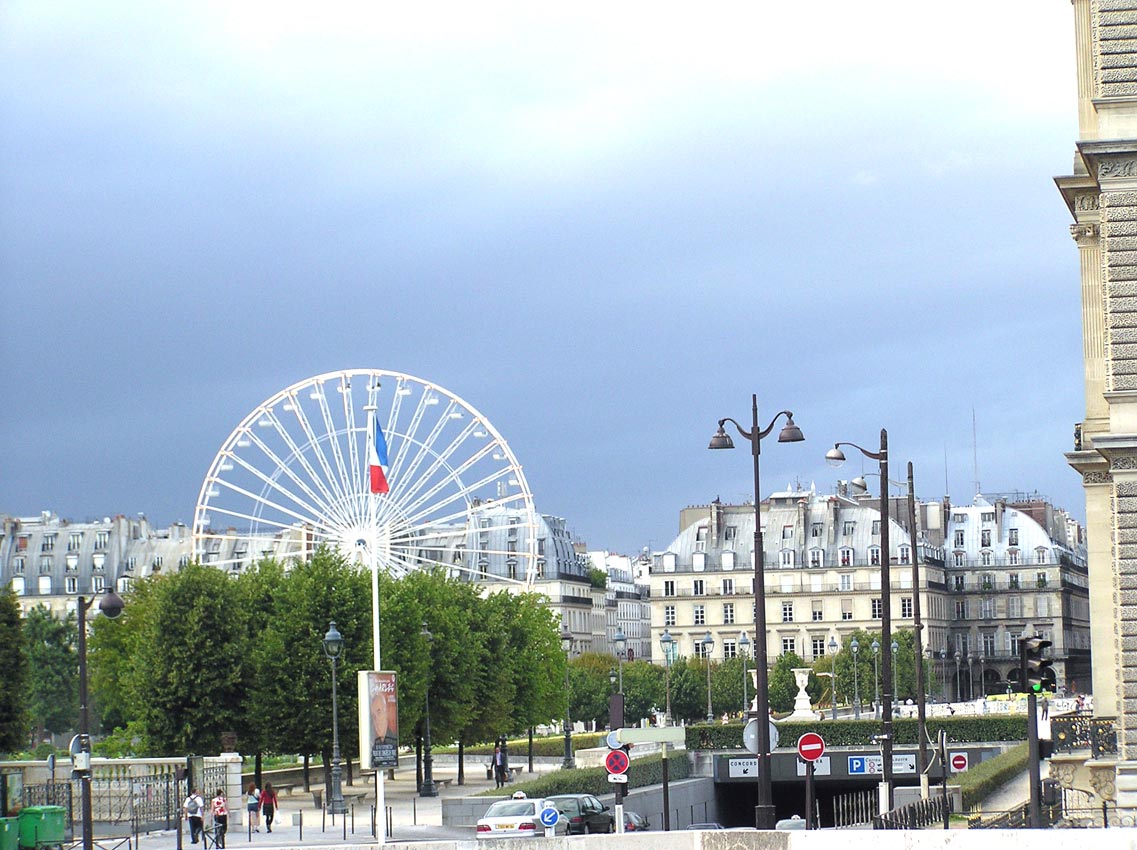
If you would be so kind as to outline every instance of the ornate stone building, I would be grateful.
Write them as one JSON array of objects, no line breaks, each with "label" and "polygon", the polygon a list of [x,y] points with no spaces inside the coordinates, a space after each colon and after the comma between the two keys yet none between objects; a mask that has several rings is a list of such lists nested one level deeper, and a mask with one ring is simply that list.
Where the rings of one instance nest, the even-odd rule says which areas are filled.
[{"label": "ornate stone building", "polygon": [[[1123,816],[1137,814],[1137,0],[1073,0],[1079,131],[1072,174],[1055,180],[1075,222],[1070,228],[1080,255],[1086,403],[1085,419],[1075,427],[1074,446],[1066,459],[1082,476],[1086,495],[1093,673],[1095,746],[1091,751],[1057,755],[1050,767],[1064,785],[1094,792]],[[1111,724],[1117,736],[1104,745],[1101,732]]]}]

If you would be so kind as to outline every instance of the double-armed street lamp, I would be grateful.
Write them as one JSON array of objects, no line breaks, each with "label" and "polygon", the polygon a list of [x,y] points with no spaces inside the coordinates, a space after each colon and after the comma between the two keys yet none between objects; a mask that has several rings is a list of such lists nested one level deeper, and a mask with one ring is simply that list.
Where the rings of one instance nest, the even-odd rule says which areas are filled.
[{"label": "double-armed street lamp", "polygon": [[755,636],[754,640],[757,734],[758,782],[755,824],[758,829],[772,829],[775,821],[775,809],[773,805],[769,724],[768,666],[763,538],[761,523],[760,459],[761,440],[768,436],[779,419],[785,415],[786,423],[779,432],[778,442],[801,442],[804,438],[802,432],[794,423],[792,411],[784,410],[776,414],[765,429],[760,429],[756,394],[752,394],[752,425],[748,431],[735,420],[729,417],[718,420],[718,427],[709,444],[708,449],[730,449],[735,446],[724,428],[725,422],[731,422],[740,436],[750,442],[753,460],[754,500],[754,547],[753,551],[755,612]]},{"label": "double-armed street lamp", "polygon": [[879,720],[880,714],[879,669],[878,668],[879,660],[880,644],[878,640],[874,639],[871,645],[873,654],[874,670],[874,717]]},{"label": "double-armed street lamp", "polygon": [[[857,449],[867,458],[878,461],[881,486],[880,511],[881,644],[890,645],[892,641],[891,626],[891,592],[890,569],[891,560],[888,481],[888,456],[887,431],[881,428],[879,450],[874,452],[851,442],[837,442],[825,455],[826,462],[837,467],[847,460],[840,447],[847,446]],[[882,694],[881,698],[882,712],[880,741],[882,756],[883,811],[891,811],[893,807],[893,767],[892,762],[893,742],[893,664],[890,655],[885,653],[881,665]]]},{"label": "double-armed street lamp", "polygon": [[749,702],[747,696],[747,656],[750,646],[750,642],[744,630],[740,635],[738,642],[739,652],[742,658],[743,666],[742,693],[743,698],[742,701],[743,705],[742,712],[744,719],[749,711]]},{"label": "double-armed street lamp", "polygon": [[851,640],[850,647],[853,658],[854,688],[854,719],[860,720],[860,701],[858,671],[859,642],[855,637]]},{"label": "double-armed street lamp", "polygon": [[[78,624],[79,702],[79,737],[75,768],[80,774],[80,788],[83,850],[93,850],[93,833],[91,787],[91,749],[88,686],[87,645],[87,613],[96,600],[82,596],[77,599]],[[125,605],[124,600],[112,589],[99,600],[99,610],[110,619],[115,619],[120,615]]]},{"label": "double-armed street lamp", "polygon": [[[430,722],[430,676],[428,672],[425,698],[424,732],[423,749],[423,779],[420,791],[420,797],[435,797],[439,795],[436,784],[433,780],[432,769],[433,761]],[[427,627],[427,623],[423,622],[420,634],[427,644],[428,670],[433,670],[432,655],[433,636]]]},{"label": "double-armed street lamp", "polygon": [[562,630],[560,637],[563,649],[566,657],[565,676],[565,698],[564,743],[564,757],[561,769],[575,769],[575,761],[572,748],[570,712],[569,704],[570,700],[570,692],[568,663],[574,642],[573,634],[566,625]]},{"label": "double-armed street lamp", "polygon": [[332,785],[327,810],[332,814],[343,814],[346,810],[342,790],[342,779],[338,729],[337,674],[337,664],[343,648],[343,637],[336,627],[336,623],[332,621],[322,641],[325,654],[331,663],[332,680],[333,744],[331,778]]},{"label": "double-armed street lamp", "polygon": [[714,643],[714,638],[708,629],[701,643],[703,647],[703,655],[706,667],[707,689],[707,722],[712,723],[714,719],[711,697],[711,672],[710,661]]},{"label": "double-armed street lamp", "polygon": [[665,725],[671,726],[670,680],[670,670],[674,643],[674,639],[670,634],[666,627],[660,637],[660,644],[661,650],[664,656],[665,670]]}]

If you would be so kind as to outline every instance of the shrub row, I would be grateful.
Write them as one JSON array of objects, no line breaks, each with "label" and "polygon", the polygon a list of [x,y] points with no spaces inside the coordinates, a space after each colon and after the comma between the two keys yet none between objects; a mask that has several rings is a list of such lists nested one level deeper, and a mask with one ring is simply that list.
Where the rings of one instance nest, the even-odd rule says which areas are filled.
[{"label": "shrub row", "polygon": [[965,811],[980,802],[1028,768],[1029,756],[1028,743],[1024,742],[995,757],[982,762],[958,775],[948,782],[958,783],[961,789],[963,806]]},{"label": "shrub row", "polygon": [[[531,779],[511,783],[509,793],[523,791],[530,799],[570,793],[586,793],[598,796],[613,793],[613,785],[607,781],[607,770],[603,767],[557,770]],[[654,755],[633,760],[628,771],[628,789],[662,784],[662,756]],[[683,753],[677,753],[668,759],[669,782],[688,778],[691,774],[691,760]],[[489,789],[475,796],[502,796],[500,789]]]},{"label": "shrub row", "polygon": [[[942,728],[950,741],[960,743],[1023,741],[1026,737],[1026,715],[981,715],[955,717],[929,718],[925,725],[933,742]],[[872,736],[880,733],[880,720],[847,720],[841,719],[818,721],[784,721],[777,724],[781,747],[792,747],[803,733],[810,731],[820,733],[828,746],[873,746]],[[688,750],[742,749],[743,726],[739,723],[721,725],[703,724],[688,726],[686,730],[686,745]],[[916,718],[898,718],[893,721],[894,742],[899,745],[916,745],[919,741],[919,727]]]},{"label": "shrub row", "polygon": [[[549,736],[533,738],[533,757],[564,757],[564,736]],[[573,750],[600,746],[606,733],[585,732],[572,734]],[[528,738],[519,738],[506,741],[511,764],[517,765],[519,759],[528,756]],[[464,753],[466,757],[485,757],[487,762],[493,753],[495,745],[491,743],[465,746]],[[442,747],[432,747],[433,753],[457,754],[457,747],[452,746]]]}]

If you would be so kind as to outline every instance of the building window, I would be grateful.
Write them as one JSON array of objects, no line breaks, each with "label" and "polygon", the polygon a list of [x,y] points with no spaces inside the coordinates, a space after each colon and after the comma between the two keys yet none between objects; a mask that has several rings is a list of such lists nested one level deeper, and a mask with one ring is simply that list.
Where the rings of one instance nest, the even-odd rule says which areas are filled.
[{"label": "building window", "polygon": [[880,536],[880,519],[876,520],[873,520],[872,525],[871,534],[874,536]]},{"label": "building window", "polygon": [[1011,549],[1007,551],[1007,561],[1008,565],[1019,565],[1020,559],[1019,551],[1016,549]]},{"label": "building window", "polygon": [[731,578],[725,578],[721,580],[722,595],[734,595],[734,580]]},{"label": "building window", "polygon": [[992,619],[995,615],[995,602],[993,598],[988,597],[980,600],[980,617],[986,619]]},{"label": "building window", "polygon": [[17,538],[17,551],[22,552],[27,551],[29,544],[29,537],[26,535],[22,535]]},{"label": "building window", "polygon": [[698,604],[693,606],[693,623],[697,626],[701,626],[706,624],[706,618],[705,605]]},{"label": "building window", "polygon": [[53,552],[55,549],[57,535],[54,533],[44,535],[41,544],[41,552]]},{"label": "building window", "polygon": [[981,513],[981,522],[995,522],[995,515],[994,511],[986,511]]},{"label": "building window", "polygon": [[735,607],[734,603],[723,603],[723,623],[726,625],[731,625],[735,623]]},{"label": "building window", "polygon": [[957,529],[954,533],[954,547],[961,548],[965,546],[964,529]]},{"label": "building window", "polygon": [[1019,542],[1018,533],[1018,528],[1009,528],[1008,531],[1008,545],[1013,546],[1017,546]]},{"label": "building window", "polygon": [[959,591],[963,591],[965,588],[965,576],[961,575],[953,576],[953,586],[954,590]]},{"label": "building window", "polygon": [[812,549],[809,554],[810,558],[810,568],[820,568],[824,566],[823,557],[823,550],[819,549]]},{"label": "building window", "polygon": [[1011,589],[1020,589],[1020,578],[1019,573],[1015,572],[1008,573],[1008,587]]},{"label": "building window", "polygon": [[787,623],[794,622],[794,610],[793,602],[782,602],[782,622]]},{"label": "building window", "polygon": [[995,632],[983,632],[981,636],[982,654],[989,658],[996,654],[997,639]]},{"label": "building window", "polygon": [[676,562],[677,558],[674,553],[665,553],[663,557],[663,566],[664,572],[674,572],[676,568]]},{"label": "building window", "polygon": [[824,620],[823,604],[821,600],[813,600],[812,603],[811,618],[813,622],[820,622]]},{"label": "building window", "polygon": [[725,570],[733,570],[735,565],[735,552],[728,550],[726,550],[721,553],[721,558],[722,568]]},{"label": "building window", "polygon": [[672,605],[664,605],[664,627],[674,627],[676,624],[676,606]]},{"label": "building window", "polygon": [[1048,585],[1048,578],[1046,572],[1038,572],[1036,575],[1036,586],[1040,588],[1047,587]]},{"label": "building window", "polygon": [[981,532],[981,538],[980,545],[983,547],[987,547],[991,546],[991,529],[983,529]]},{"label": "building window", "polygon": [[960,551],[953,552],[953,562],[954,566],[960,567],[965,566],[965,553]]},{"label": "building window", "polygon": [[853,550],[850,548],[842,548],[840,551],[840,566],[851,566],[853,561]]},{"label": "building window", "polygon": [[989,550],[983,550],[980,554],[980,566],[991,566],[993,562],[993,553]]},{"label": "building window", "polygon": [[81,549],[82,537],[82,532],[70,532],[68,539],[68,552],[76,552]]},{"label": "building window", "polygon": [[707,646],[703,644],[701,639],[696,639],[693,644],[695,657],[701,659],[710,659],[710,650]]},{"label": "building window", "polygon": [[844,621],[851,621],[853,618],[853,599],[841,599],[841,619]]},{"label": "building window", "polygon": [[[188,566],[190,562],[190,557],[188,554],[184,554],[179,557],[178,564],[179,568],[184,568]],[[271,556],[271,552],[264,554],[266,558]]]},{"label": "building window", "polygon": [[883,610],[881,598],[874,598],[872,601],[872,619],[881,619]]},{"label": "building window", "polygon": [[698,596],[705,595],[705,584],[703,579],[695,579],[693,582],[692,591],[693,595]]},{"label": "building window", "polygon": [[964,620],[968,619],[967,610],[967,599],[960,599],[955,601],[955,620]]},{"label": "building window", "polygon": [[782,539],[793,539],[793,525],[784,525],[782,531]]},{"label": "building window", "polygon": [[76,577],[72,576],[67,576],[65,579],[65,592],[68,594],[76,594],[78,591],[78,581]]},{"label": "building window", "polygon": [[130,577],[124,576],[118,579],[117,584],[117,592],[121,594],[130,592],[132,583]]},{"label": "building window", "polygon": [[870,560],[870,565],[880,565],[881,551],[879,548],[874,546],[869,548]]},{"label": "building window", "polygon": [[818,538],[822,537],[823,525],[824,524],[817,522],[811,524],[811,538]]},{"label": "building window", "polygon": [[723,654],[724,660],[734,658],[738,656],[737,643],[734,639],[730,639],[723,642]]},{"label": "building window", "polygon": [[92,589],[93,593],[101,593],[105,591],[105,577],[101,575],[94,575],[92,578]]},{"label": "building window", "polygon": [[696,551],[692,556],[692,565],[693,571],[700,572],[705,571],[706,557],[705,551]]},{"label": "building window", "polygon": [[1010,619],[1021,619],[1023,615],[1022,597],[1019,595],[1008,595],[1006,605],[1007,617]]},{"label": "building window", "polygon": [[95,549],[105,549],[108,547],[109,539],[109,531],[105,530],[97,530],[95,538]]},{"label": "building window", "polygon": [[1010,631],[1008,630],[1006,634],[1006,646],[1008,653],[1018,657],[1020,653],[1021,632]]},{"label": "building window", "polygon": [[901,597],[901,619],[909,619],[913,617],[913,599],[910,597]]},{"label": "building window", "polygon": [[850,536],[854,534],[856,522],[848,520],[843,522],[843,536]]},{"label": "building window", "polygon": [[14,576],[11,581],[11,587],[16,596],[24,596],[26,592],[25,580],[23,576]]},{"label": "building window", "polygon": [[1046,595],[1037,595],[1035,602],[1035,609],[1036,617],[1043,618],[1047,618],[1051,616],[1050,609],[1050,597]]},{"label": "building window", "polygon": [[781,555],[781,563],[782,567],[793,567],[795,564],[795,551],[791,549],[782,550]]},{"label": "building window", "polygon": [[1047,549],[1044,547],[1038,547],[1036,550],[1036,563],[1041,564],[1047,563]]},{"label": "building window", "polygon": [[813,637],[811,640],[811,660],[816,660],[824,656],[826,652],[825,645],[825,637]]},{"label": "building window", "polygon": [[39,566],[40,573],[47,573],[51,571],[53,562],[51,556],[41,556]]},{"label": "building window", "polygon": [[726,526],[724,530],[724,542],[731,543],[735,541],[737,536],[737,526]]},{"label": "building window", "polygon": [[792,654],[796,654],[796,639],[792,637],[784,637],[781,642],[782,646],[782,655]]},{"label": "building window", "polygon": [[899,550],[899,564],[910,564],[910,547],[906,546],[902,546]]},{"label": "building window", "polygon": [[674,597],[676,594],[676,582],[673,580],[665,580],[663,583],[663,597]]},{"label": "building window", "polygon": [[52,584],[51,577],[47,575],[41,575],[38,580],[38,593],[41,595],[50,595],[52,591]]},{"label": "building window", "polygon": [[849,573],[843,573],[839,575],[839,590],[844,591],[849,591],[853,590],[853,575]]},{"label": "building window", "polygon": [[23,574],[25,571],[25,558],[21,556],[22,557],[16,557],[13,562],[14,568],[14,572],[17,574]]},{"label": "building window", "polygon": [[707,526],[701,526],[696,529],[696,542],[705,542],[707,538]]}]

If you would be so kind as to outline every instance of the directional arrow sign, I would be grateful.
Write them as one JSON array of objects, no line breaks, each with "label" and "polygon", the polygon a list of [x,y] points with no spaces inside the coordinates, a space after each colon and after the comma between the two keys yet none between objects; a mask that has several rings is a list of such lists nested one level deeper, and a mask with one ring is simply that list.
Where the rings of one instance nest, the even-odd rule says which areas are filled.
[{"label": "directional arrow sign", "polygon": [[615,731],[616,740],[621,744],[668,743],[674,745],[679,745],[685,743],[685,732],[684,727],[672,727],[622,728]]},{"label": "directional arrow sign", "polygon": [[797,745],[797,752],[801,759],[805,761],[815,761],[823,756],[825,751],[825,742],[819,734],[812,732],[808,732],[800,736]]}]

